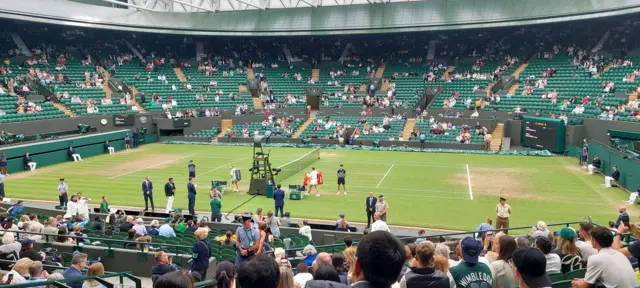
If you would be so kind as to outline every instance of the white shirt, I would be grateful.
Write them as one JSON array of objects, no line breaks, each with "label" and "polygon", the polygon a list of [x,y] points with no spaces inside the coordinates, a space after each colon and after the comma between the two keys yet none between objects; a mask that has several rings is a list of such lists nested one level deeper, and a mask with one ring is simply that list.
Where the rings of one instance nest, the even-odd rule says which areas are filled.
[{"label": "white shirt", "polygon": [[385,231],[390,232],[390,230],[386,223],[387,222],[385,222],[381,220],[378,220],[374,222],[371,227],[371,232],[378,231]]},{"label": "white shirt", "polygon": [[597,250],[593,248],[592,244],[590,241],[586,242],[581,241],[577,243],[577,247],[578,247],[582,256],[583,260],[588,261],[590,257],[598,253],[598,251]]},{"label": "white shirt", "polygon": [[306,284],[307,281],[312,280],[313,280],[313,275],[310,273],[298,273],[292,278],[294,278],[294,282],[295,284],[300,285],[301,288],[304,288]]},{"label": "white shirt", "polygon": [[312,235],[310,226],[306,225],[304,226],[299,228],[299,234],[302,235],[307,236],[311,242],[312,238]]},{"label": "white shirt", "polygon": [[596,254],[591,257],[587,264],[587,269],[584,281],[593,285],[596,281],[600,280],[605,287],[634,287],[638,286],[638,281],[635,273],[628,259],[621,253],[611,248],[603,248]]},{"label": "white shirt", "polygon": [[78,204],[77,202],[69,201],[67,204],[67,210],[66,214],[73,216],[75,216],[78,212]]},{"label": "white shirt", "polygon": [[318,179],[318,171],[316,170],[314,170],[309,173],[309,177],[311,178],[311,181],[317,181]]},{"label": "white shirt", "polygon": [[545,254],[545,257],[547,261],[546,272],[549,273],[560,273],[561,271],[561,261],[560,256],[554,253],[548,253],[550,254]]}]

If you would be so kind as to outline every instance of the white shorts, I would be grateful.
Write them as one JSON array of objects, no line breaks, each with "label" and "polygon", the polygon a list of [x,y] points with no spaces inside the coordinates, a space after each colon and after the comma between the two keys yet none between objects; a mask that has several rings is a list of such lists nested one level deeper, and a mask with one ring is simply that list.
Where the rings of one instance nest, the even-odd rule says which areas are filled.
[{"label": "white shorts", "polygon": [[312,179],[310,182],[310,185],[317,185],[318,183],[317,179],[315,180]]}]

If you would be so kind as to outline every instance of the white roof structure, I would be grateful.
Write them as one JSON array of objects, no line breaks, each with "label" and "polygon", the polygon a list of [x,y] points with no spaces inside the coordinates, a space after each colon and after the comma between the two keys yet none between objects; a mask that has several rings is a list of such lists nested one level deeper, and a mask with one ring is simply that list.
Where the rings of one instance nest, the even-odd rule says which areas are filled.
[{"label": "white roof structure", "polygon": [[162,12],[181,12],[185,13],[194,12],[206,12],[213,13],[219,11],[265,10],[272,9],[313,7],[330,6],[356,5],[373,4],[379,4],[405,2],[429,2],[424,0],[128,0],[128,4],[117,0],[98,0],[116,5],[128,6],[131,9]]}]

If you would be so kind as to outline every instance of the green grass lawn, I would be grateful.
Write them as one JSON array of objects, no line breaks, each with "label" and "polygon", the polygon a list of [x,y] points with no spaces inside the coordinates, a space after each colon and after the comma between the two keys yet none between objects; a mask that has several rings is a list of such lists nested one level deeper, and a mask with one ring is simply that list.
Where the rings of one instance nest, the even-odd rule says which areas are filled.
[{"label": "green grass lawn", "polygon": [[[510,156],[331,150],[321,151],[321,159],[311,164],[324,173],[325,184],[321,186],[321,197],[309,197],[299,201],[286,201],[285,211],[290,211],[293,217],[334,220],[343,212],[349,221],[366,222],[364,201],[369,192],[383,194],[389,203],[388,222],[395,225],[461,230],[473,230],[488,217],[494,219],[498,195],[506,196],[513,209],[511,226],[533,226],[539,219],[549,223],[575,221],[589,215],[597,223],[605,224],[617,216],[617,209],[628,197],[628,193],[616,188],[605,189],[599,185],[603,182],[602,176],[588,174],[578,166],[575,158],[553,157]],[[196,210],[209,211],[208,191],[211,180],[229,180],[230,165],[241,168],[243,173],[242,189],[248,189],[252,152],[251,147],[151,144],[133,151],[87,158],[81,163],[70,162],[42,168],[35,172],[10,173],[4,185],[8,197],[18,199],[31,199],[57,201],[58,178],[65,177],[72,193],[80,192],[93,199],[93,204],[99,205],[101,195],[107,195],[111,205],[144,207],[141,184],[145,176],[150,176],[155,185],[154,193],[156,208],[163,211],[166,204],[163,187],[169,177],[174,177],[177,190],[174,207],[186,208],[187,161],[193,160],[197,166],[198,194]],[[311,149],[273,148],[271,154],[273,167],[283,165],[311,151]],[[226,191],[223,200],[223,211],[228,211],[250,198],[248,194]],[[273,199],[258,197],[234,212],[254,211],[261,206],[266,211],[273,209]],[[347,171],[347,195],[336,195],[336,171],[341,163]],[[285,187],[303,182],[303,171],[279,182]],[[637,215],[635,208],[631,208],[630,214]]]}]

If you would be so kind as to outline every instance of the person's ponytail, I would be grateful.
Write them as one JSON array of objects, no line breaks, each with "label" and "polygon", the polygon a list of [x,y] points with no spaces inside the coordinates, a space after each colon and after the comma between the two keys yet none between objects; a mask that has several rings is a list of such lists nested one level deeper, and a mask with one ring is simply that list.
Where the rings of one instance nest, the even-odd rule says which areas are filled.
[{"label": "person's ponytail", "polygon": [[216,280],[216,282],[217,288],[231,288],[229,276],[227,275],[226,271],[221,271]]}]

